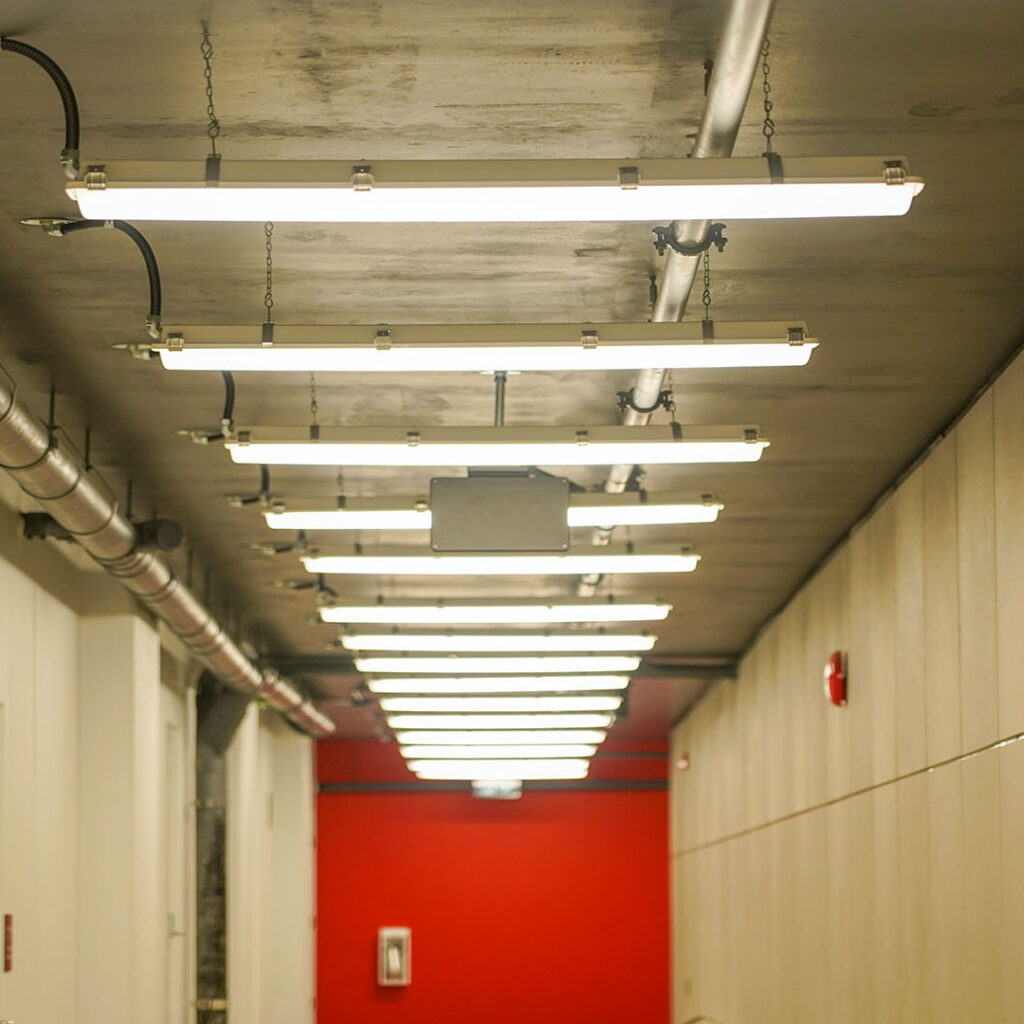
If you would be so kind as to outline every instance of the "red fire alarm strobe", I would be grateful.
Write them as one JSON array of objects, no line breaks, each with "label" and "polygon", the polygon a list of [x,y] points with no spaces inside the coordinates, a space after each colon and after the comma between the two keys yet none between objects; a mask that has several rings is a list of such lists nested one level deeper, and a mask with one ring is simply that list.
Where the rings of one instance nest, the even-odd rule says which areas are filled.
[{"label": "red fire alarm strobe", "polygon": [[834,706],[844,706],[847,702],[847,690],[846,659],[844,653],[839,650],[831,654],[825,664],[823,675],[825,696]]}]

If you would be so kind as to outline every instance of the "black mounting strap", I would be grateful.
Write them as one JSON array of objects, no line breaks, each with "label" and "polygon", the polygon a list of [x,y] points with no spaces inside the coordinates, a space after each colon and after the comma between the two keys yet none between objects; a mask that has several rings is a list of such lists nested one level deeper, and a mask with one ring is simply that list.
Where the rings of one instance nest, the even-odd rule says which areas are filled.
[{"label": "black mounting strap", "polygon": [[630,409],[639,414],[650,414],[661,408],[670,409],[672,404],[672,392],[668,390],[662,390],[654,404],[649,407],[642,407],[637,405],[634,399],[634,392],[632,388],[627,391],[617,392],[619,409],[623,411]]},{"label": "black mounting strap", "polygon": [[773,151],[763,153],[767,161],[770,178],[772,184],[780,184],[784,182],[783,164],[781,156]]},{"label": "black mounting strap", "polygon": [[693,246],[686,245],[678,241],[675,236],[673,225],[653,227],[652,232],[655,236],[654,247],[659,255],[663,255],[669,249],[681,256],[697,257],[713,246],[721,253],[724,249],[728,240],[723,233],[726,227],[724,223],[716,222],[711,224],[703,241]]}]

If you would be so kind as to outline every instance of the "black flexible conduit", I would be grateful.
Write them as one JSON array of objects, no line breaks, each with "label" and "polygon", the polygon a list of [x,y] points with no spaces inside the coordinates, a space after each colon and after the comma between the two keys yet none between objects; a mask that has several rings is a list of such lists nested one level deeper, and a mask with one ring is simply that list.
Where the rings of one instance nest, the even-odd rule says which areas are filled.
[{"label": "black flexible conduit", "polygon": [[159,321],[161,315],[162,299],[160,275],[154,252],[146,239],[139,230],[129,223],[119,220],[78,220],[58,225],[54,229],[61,235],[92,228],[113,228],[127,235],[137,246],[144,260],[149,281],[150,297],[150,318],[155,321]]},{"label": "black flexible conduit", "polygon": [[222,419],[222,423],[229,424],[233,422],[236,391],[235,382],[232,373],[226,371],[222,371],[222,375],[225,387],[225,399]]},{"label": "black flexible conduit", "polygon": [[65,151],[62,155],[62,162],[70,177],[77,175],[80,128],[79,111],[74,91],[65,73],[49,56],[31,45],[3,36],[0,40],[0,49],[21,55],[33,61],[47,73],[56,86],[60,94],[64,109],[65,121]]}]

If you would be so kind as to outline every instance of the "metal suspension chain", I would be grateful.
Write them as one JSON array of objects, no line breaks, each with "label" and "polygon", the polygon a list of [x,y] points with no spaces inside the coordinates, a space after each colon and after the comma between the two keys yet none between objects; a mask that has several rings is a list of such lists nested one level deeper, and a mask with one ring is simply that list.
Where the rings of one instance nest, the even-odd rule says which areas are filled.
[{"label": "metal suspension chain", "polygon": [[266,285],[264,299],[266,314],[265,319],[267,323],[272,323],[272,312],[274,304],[273,295],[273,236],[274,226],[273,222],[266,222],[264,226],[265,240],[265,253]]},{"label": "metal suspension chain", "polygon": [[309,376],[310,396],[310,406],[311,422],[314,426],[318,425],[318,415],[319,409],[316,378],[315,372],[311,372]]},{"label": "metal suspension chain", "polygon": [[712,320],[711,313],[711,300],[712,302],[711,290],[710,258],[708,249],[703,252],[703,284],[702,301],[704,308],[704,321],[710,322]]},{"label": "metal suspension chain", "polygon": [[771,98],[772,89],[770,81],[771,68],[769,63],[770,47],[770,38],[766,35],[761,52],[762,60],[761,70],[763,77],[763,102],[764,118],[762,128],[762,132],[765,142],[765,157],[773,153],[773,138],[776,128],[772,115],[774,104]]},{"label": "metal suspension chain", "polygon": [[221,131],[220,123],[215,113],[212,80],[212,59],[214,51],[209,32],[209,23],[203,20],[202,29],[201,54],[204,64],[205,91],[207,100],[207,109],[208,121],[207,134],[210,139],[212,155],[217,155],[216,140],[219,136]]}]

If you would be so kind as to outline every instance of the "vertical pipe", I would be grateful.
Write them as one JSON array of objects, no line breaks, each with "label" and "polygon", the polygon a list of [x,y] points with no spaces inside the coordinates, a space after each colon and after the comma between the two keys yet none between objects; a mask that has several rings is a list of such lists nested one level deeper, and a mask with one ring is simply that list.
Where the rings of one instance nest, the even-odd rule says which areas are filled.
[{"label": "vertical pipe", "polygon": [[506,371],[498,371],[494,373],[495,391],[495,399],[494,426],[503,426],[505,418],[505,392],[507,376]]}]

